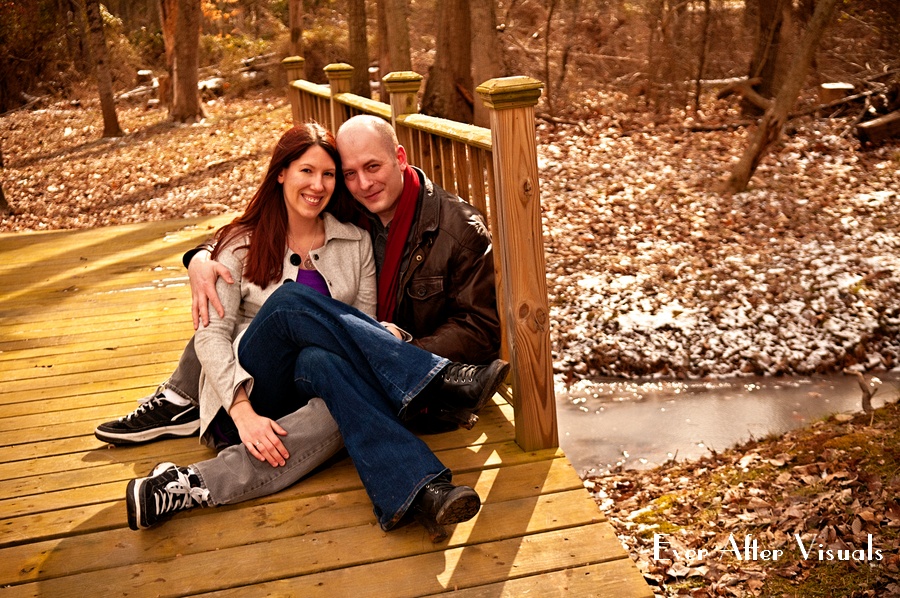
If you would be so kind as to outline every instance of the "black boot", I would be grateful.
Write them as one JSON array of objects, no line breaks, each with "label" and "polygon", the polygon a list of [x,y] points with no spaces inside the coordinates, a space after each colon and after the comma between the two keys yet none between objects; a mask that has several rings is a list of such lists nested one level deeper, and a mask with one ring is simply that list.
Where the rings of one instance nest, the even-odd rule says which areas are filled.
[{"label": "black boot", "polygon": [[[476,413],[483,408],[504,381],[509,371],[509,363],[498,359],[485,366],[476,366],[453,362],[444,368],[401,412],[401,417],[408,422],[437,421],[448,430],[454,429],[459,426],[470,430],[478,420]],[[426,427],[434,427],[433,423]]]},{"label": "black boot", "polygon": [[504,381],[509,371],[509,364],[503,360],[497,359],[485,366],[475,366],[452,362],[435,378],[437,385],[433,390],[447,402],[454,406],[476,412],[483,408]]},{"label": "black boot", "polygon": [[433,542],[440,542],[446,538],[447,534],[442,526],[459,523],[471,519],[478,513],[481,505],[480,498],[474,490],[467,486],[455,486],[443,476],[426,484],[419,493],[413,503],[411,509],[414,518],[422,524],[429,532]]}]

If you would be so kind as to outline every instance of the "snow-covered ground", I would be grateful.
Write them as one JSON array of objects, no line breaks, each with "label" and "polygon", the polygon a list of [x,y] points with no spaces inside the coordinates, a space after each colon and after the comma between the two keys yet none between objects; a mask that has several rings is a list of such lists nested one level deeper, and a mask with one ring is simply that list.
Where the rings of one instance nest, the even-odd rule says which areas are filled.
[{"label": "snow-covered ground", "polygon": [[853,136],[845,134],[846,121],[804,121],[760,165],[748,191],[728,198],[717,192],[746,145],[746,130],[690,133],[672,128],[622,135],[615,114],[585,126],[541,126],[539,150],[555,370],[561,380],[600,376],[724,377],[745,374],[774,374],[834,371],[846,367],[863,370],[900,369],[900,144],[861,152]]}]

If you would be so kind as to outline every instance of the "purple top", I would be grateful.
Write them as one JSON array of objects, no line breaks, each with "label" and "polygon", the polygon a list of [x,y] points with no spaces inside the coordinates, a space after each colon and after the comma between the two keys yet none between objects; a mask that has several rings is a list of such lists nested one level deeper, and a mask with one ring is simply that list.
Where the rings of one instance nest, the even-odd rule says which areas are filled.
[{"label": "purple top", "polygon": [[307,270],[299,269],[298,271],[297,282],[304,284],[309,287],[328,297],[331,296],[324,277],[316,270]]}]

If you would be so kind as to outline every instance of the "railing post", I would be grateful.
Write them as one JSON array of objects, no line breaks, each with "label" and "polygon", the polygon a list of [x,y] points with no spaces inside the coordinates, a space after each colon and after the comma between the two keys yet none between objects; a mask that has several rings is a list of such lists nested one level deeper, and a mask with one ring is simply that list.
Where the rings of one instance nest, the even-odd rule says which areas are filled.
[{"label": "railing post", "polygon": [[526,77],[508,77],[489,80],[476,88],[490,113],[496,196],[491,198],[491,210],[496,212],[497,234],[494,247],[500,258],[505,326],[510,352],[517,442],[523,450],[529,451],[559,446],[549,336],[549,315],[537,164],[534,108],[541,94],[542,82]]},{"label": "railing post", "polygon": [[399,71],[389,73],[382,78],[382,88],[389,94],[392,117],[392,125],[397,133],[400,143],[409,151],[413,151],[411,132],[406,128],[398,129],[397,122],[397,117],[406,114],[413,114],[418,112],[418,94],[423,78],[420,74],[410,71]]},{"label": "railing post", "polygon": [[295,89],[291,86],[291,82],[303,78],[305,66],[305,59],[299,56],[289,56],[282,60],[282,67],[286,74],[288,86],[288,98],[291,105],[292,118],[295,125],[301,122],[299,95],[299,91]]},{"label": "railing post", "polygon": [[336,101],[335,96],[341,93],[346,93],[350,92],[350,81],[354,70],[354,66],[344,63],[335,63],[328,65],[323,69],[329,82],[331,94],[330,105],[330,116],[331,122],[327,127],[332,131],[336,131],[349,118],[346,106]]}]

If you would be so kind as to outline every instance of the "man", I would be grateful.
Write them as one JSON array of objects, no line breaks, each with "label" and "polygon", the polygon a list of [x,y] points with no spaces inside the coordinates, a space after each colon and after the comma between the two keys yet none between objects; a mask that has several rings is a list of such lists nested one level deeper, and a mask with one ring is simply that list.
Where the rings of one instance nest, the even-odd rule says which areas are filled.
[{"label": "man", "polygon": [[[337,135],[347,188],[368,214],[379,278],[379,317],[410,333],[414,345],[454,361],[484,363],[496,357],[501,341],[496,308],[491,241],[481,213],[432,183],[419,169],[407,169],[407,158],[390,125],[377,117],[359,116],[347,121]],[[172,509],[151,514],[137,525],[144,527],[175,511],[203,504],[227,504],[267,495],[291,485],[334,454],[342,445],[336,425],[322,402],[315,399],[296,412],[279,419],[276,430],[280,437],[265,454],[243,443],[224,449],[216,458],[191,466],[187,472],[166,463],[153,472],[158,475],[136,481],[141,486],[176,489],[180,494],[168,502]],[[189,423],[195,412],[199,366],[190,343],[175,373],[158,392],[129,416],[97,426],[96,437],[114,444],[125,444],[196,433]],[[191,275],[195,326],[208,323],[207,304],[221,310],[213,285],[220,270],[204,251],[186,255]],[[417,187],[410,209],[398,213],[404,192],[408,195]]]}]

